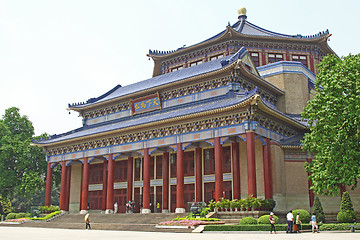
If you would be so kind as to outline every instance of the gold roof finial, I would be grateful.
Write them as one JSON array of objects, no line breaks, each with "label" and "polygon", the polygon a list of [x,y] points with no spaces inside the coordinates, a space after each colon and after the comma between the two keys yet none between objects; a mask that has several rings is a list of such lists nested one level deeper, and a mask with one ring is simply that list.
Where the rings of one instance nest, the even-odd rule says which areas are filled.
[{"label": "gold roof finial", "polygon": [[246,9],[247,8],[243,7],[239,9],[238,8],[238,12],[239,16],[244,15],[246,15]]}]

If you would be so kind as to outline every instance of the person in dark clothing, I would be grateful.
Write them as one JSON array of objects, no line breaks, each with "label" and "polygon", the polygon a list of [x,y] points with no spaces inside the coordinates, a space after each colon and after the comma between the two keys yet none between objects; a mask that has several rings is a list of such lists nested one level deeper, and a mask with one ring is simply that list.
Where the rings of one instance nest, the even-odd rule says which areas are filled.
[{"label": "person in dark clothing", "polygon": [[277,233],[275,227],[275,221],[274,214],[272,211],[270,214],[270,220],[271,228],[270,233],[271,235],[273,230],[275,234]]}]

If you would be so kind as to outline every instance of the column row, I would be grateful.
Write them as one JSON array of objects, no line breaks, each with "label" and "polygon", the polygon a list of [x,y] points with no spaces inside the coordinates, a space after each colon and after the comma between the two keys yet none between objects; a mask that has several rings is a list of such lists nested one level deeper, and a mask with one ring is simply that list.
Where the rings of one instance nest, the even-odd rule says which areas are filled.
[{"label": "column row", "polygon": [[[109,154],[104,161],[103,172],[102,210],[108,213],[112,212],[114,203],[114,162],[113,155]],[[257,196],[255,153],[255,133],[249,130],[246,134],[246,147],[247,151],[246,158],[247,159],[248,195]],[[185,211],[184,200],[184,152],[182,143],[177,143],[176,148],[176,212],[180,213]],[[214,142],[215,174],[215,180],[214,199],[218,200],[223,197],[223,165],[221,139],[220,137],[215,137]],[[149,150],[144,148],[142,203],[142,212],[146,213],[150,212],[150,158]],[[263,158],[264,186],[265,198],[272,198],[272,185],[271,162],[270,139],[266,139],[263,145]],[[233,199],[240,199],[240,178],[239,145],[236,141],[231,144],[232,170]],[[61,189],[60,196],[60,208],[65,211],[69,211],[70,184],[71,168],[62,161]],[[169,152],[164,152],[162,158],[162,208],[163,212],[169,212]],[[202,163],[202,149],[198,147],[194,150],[195,170],[195,201],[202,201],[203,188]],[[88,211],[88,203],[89,195],[88,191],[89,185],[89,161],[86,156],[83,161],[81,185],[80,208],[81,213]],[[133,192],[133,158],[129,156],[127,166],[127,186],[126,195],[128,201],[132,200]],[[47,171],[47,175],[45,205],[50,205],[52,167],[49,162]]]}]

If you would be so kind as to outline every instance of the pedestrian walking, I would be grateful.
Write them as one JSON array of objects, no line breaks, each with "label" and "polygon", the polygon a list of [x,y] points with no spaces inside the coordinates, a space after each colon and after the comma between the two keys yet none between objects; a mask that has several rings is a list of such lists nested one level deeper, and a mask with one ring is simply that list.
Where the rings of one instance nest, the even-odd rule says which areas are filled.
[{"label": "pedestrian walking", "polygon": [[273,230],[275,234],[277,233],[275,227],[275,221],[274,214],[272,211],[270,214],[270,220],[271,228],[270,233],[271,235]]},{"label": "pedestrian walking", "polygon": [[317,223],[316,213],[314,212],[312,216],[311,217],[312,232],[315,233],[315,228],[316,230],[316,232],[319,233],[319,231]]},{"label": "pedestrian walking", "polygon": [[135,211],[135,203],[132,199],[131,203],[131,207],[132,211],[133,214]]},{"label": "pedestrian walking", "polygon": [[302,230],[302,226],[301,228],[302,223],[300,219],[300,214],[301,213],[297,212],[296,221],[297,228],[297,232],[300,233],[301,232],[300,229]]},{"label": "pedestrian walking", "polygon": [[293,231],[293,223],[294,221],[292,211],[290,210],[286,216],[288,224],[287,228],[286,233],[292,233]]},{"label": "pedestrian walking", "polygon": [[88,212],[85,216],[84,221],[85,219],[86,228],[87,230],[91,230],[90,221],[90,216]]},{"label": "pedestrian walking", "polygon": [[114,213],[115,215],[118,211],[118,204],[116,201],[114,204]]},{"label": "pedestrian walking", "polygon": [[126,213],[129,213],[130,205],[129,203],[126,203]]}]

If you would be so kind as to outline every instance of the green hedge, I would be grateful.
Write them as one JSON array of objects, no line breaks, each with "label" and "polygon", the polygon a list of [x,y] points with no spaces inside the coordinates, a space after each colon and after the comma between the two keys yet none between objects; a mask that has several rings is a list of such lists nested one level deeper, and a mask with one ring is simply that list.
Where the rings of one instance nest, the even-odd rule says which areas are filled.
[{"label": "green hedge", "polygon": [[241,225],[250,225],[257,224],[257,220],[253,217],[245,217],[241,219],[239,223]]},{"label": "green hedge", "polygon": [[54,206],[52,205],[50,206],[39,206],[38,209],[39,209],[41,213],[51,213],[56,211],[60,211],[60,208],[58,206]]},{"label": "green hedge", "polygon": [[15,217],[16,219],[23,218],[27,217],[27,214],[22,212],[18,213],[17,213]]},{"label": "green hedge", "polygon": [[292,213],[294,217],[294,223],[296,220],[297,214],[299,211],[300,215],[300,219],[302,223],[309,223],[311,219],[311,215],[310,214],[307,210],[301,209],[294,209],[296,210],[292,210]]},{"label": "green hedge", "polygon": [[322,231],[333,231],[346,230],[350,230],[349,226],[352,225],[360,225],[360,223],[355,224],[347,223],[337,223],[335,224],[321,224],[323,225],[319,226],[319,230]]},{"label": "green hedge", "polygon": [[30,218],[30,220],[34,220],[38,221],[47,220],[61,213],[61,211],[57,211],[53,212],[49,214],[44,217],[34,218]]},{"label": "green hedge", "polygon": [[[204,227],[204,231],[270,231],[271,225],[269,224],[258,224],[256,225],[207,225]],[[287,225],[288,224],[275,224],[276,231],[286,231]],[[307,230],[311,229],[311,225],[307,224],[302,224],[303,230]]]},{"label": "green hedge", "polygon": [[351,223],[355,222],[357,217],[355,211],[340,211],[337,215],[337,222],[340,223]]},{"label": "green hedge", "polygon": [[187,217],[183,218],[177,217],[178,218],[174,218],[173,221],[186,220],[191,220],[206,221],[220,221],[220,219],[216,218],[204,218],[200,217],[200,218],[191,217]]},{"label": "green hedge", "polygon": [[17,214],[18,213],[8,213],[6,217],[6,220],[11,219],[15,219]]},{"label": "green hedge", "polygon": [[[264,215],[260,217],[259,218],[257,222],[259,224],[270,224],[270,215]],[[279,223],[279,218],[275,215],[273,215],[276,225],[277,224]]]}]

